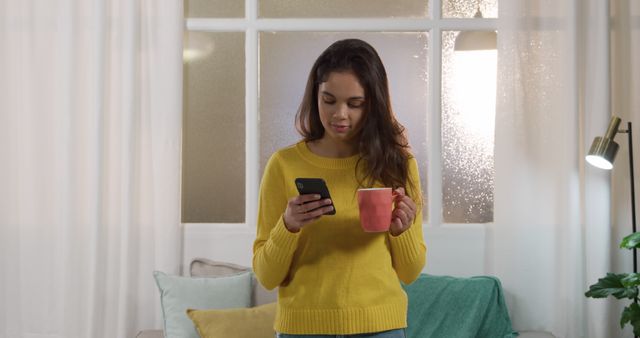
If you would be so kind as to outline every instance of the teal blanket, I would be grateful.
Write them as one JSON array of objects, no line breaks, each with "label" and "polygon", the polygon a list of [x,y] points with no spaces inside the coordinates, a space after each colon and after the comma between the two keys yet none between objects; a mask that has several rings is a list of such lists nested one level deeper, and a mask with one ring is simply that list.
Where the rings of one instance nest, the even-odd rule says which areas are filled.
[{"label": "teal blanket", "polygon": [[504,299],[500,282],[497,278],[484,276],[479,277],[463,278],[422,274],[416,281],[409,285],[403,285],[409,300],[407,337],[412,338],[507,338],[517,337],[518,333],[513,330]]}]

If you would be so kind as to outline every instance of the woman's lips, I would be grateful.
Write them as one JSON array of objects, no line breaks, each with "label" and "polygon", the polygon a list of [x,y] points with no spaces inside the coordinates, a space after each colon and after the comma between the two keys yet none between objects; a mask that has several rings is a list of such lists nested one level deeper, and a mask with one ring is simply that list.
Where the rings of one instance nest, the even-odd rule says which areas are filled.
[{"label": "woman's lips", "polygon": [[351,128],[347,125],[338,125],[332,124],[332,128],[337,132],[340,133],[344,133],[346,132]]}]

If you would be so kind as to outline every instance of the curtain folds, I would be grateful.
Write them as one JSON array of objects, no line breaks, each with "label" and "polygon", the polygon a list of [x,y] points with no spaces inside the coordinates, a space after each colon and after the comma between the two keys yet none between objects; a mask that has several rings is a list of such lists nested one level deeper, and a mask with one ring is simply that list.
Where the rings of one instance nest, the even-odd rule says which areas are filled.
[{"label": "curtain folds", "polygon": [[152,275],[153,269],[178,274],[181,254],[179,177],[180,173],[182,66],[181,56],[183,19],[182,1],[96,1],[86,2],[57,0],[53,1],[0,1],[0,137],[0,271],[0,338],[31,337],[133,337],[139,329],[161,327],[160,305]]},{"label": "curtain folds", "polygon": [[[180,176],[183,2],[178,0],[0,1],[0,338],[133,337],[140,329],[162,327],[159,300],[151,271],[179,273],[181,252],[180,211]],[[602,135],[611,113],[634,123],[635,144],[639,144],[640,131],[640,2],[632,0],[584,0],[558,1],[503,0],[499,2],[498,77],[495,148],[495,223],[488,225],[487,273],[500,277],[516,330],[546,330],[558,337],[633,337],[628,326],[620,333],[619,321],[623,301],[586,299],[583,292],[607,272],[630,272],[631,252],[617,248],[620,241],[631,230],[627,144],[624,134],[616,138],[621,147],[612,173],[589,167],[583,159],[594,136]],[[640,177],[640,163],[635,163],[636,177]]]},{"label": "curtain folds", "polygon": [[[611,174],[588,166],[584,159],[593,138],[604,133],[613,108],[624,102],[625,111],[621,117],[638,122],[638,115],[628,115],[628,111],[640,108],[631,91],[615,89],[638,86],[638,68],[629,61],[638,58],[638,43],[631,38],[638,35],[638,5],[629,1],[617,0],[607,1],[594,0],[574,1],[500,1],[499,60],[495,150],[495,222],[489,228],[488,272],[501,277],[515,327],[520,330],[546,330],[559,337],[632,337],[628,326],[621,334],[619,322],[623,301],[586,299],[583,292],[607,272],[631,271],[630,253],[617,250],[619,240],[631,230],[618,233],[617,228],[629,229],[629,200],[618,196],[618,189],[628,196],[628,163],[623,137],[617,139],[621,144],[612,187]],[[611,73],[612,60],[622,62],[619,77]],[[610,31],[610,20],[626,26]],[[610,49],[611,41],[617,41],[617,46]],[[616,212],[626,220],[616,219]]]}]

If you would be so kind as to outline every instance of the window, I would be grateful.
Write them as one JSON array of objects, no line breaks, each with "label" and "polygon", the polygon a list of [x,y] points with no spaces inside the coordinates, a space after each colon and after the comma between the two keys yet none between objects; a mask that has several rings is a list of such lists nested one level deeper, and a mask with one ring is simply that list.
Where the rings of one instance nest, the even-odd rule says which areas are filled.
[{"label": "window", "polygon": [[412,147],[420,166],[426,205],[425,222],[435,225],[446,223],[491,223],[493,216],[493,132],[495,108],[496,51],[465,56],[454,49],[456,38],[464,32],[494,32],[496,27],[497,0],[401,0],[392,2],[381,0],[289,0],[203,1],[187,0],[184,7],[187,20],[184,54],[184,102],[182,219],[183,223],[234,223],[255,224],[258,188],[264,165],[272,152],[299,139],[294,127],[294,118],[309,70],[316,57],[333,41],[348,37],[356,37],[368,41],[378,50],[388,72],[393,108],[399,121],[407,128]]}]

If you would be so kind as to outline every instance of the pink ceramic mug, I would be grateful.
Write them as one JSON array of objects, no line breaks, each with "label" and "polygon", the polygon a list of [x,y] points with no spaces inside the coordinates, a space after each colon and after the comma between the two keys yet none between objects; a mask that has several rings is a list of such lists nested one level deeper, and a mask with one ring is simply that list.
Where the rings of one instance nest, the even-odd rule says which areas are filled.
[{"label": "pink ceramic mug", "polygon": [[396,194],[391,188],[370,188],[366,189],[358,189],[357,194],[358,203],[359,207],[360,221],[362,227],[365,232],[383,232],[388,231],[391,223],[393,204]]}]

